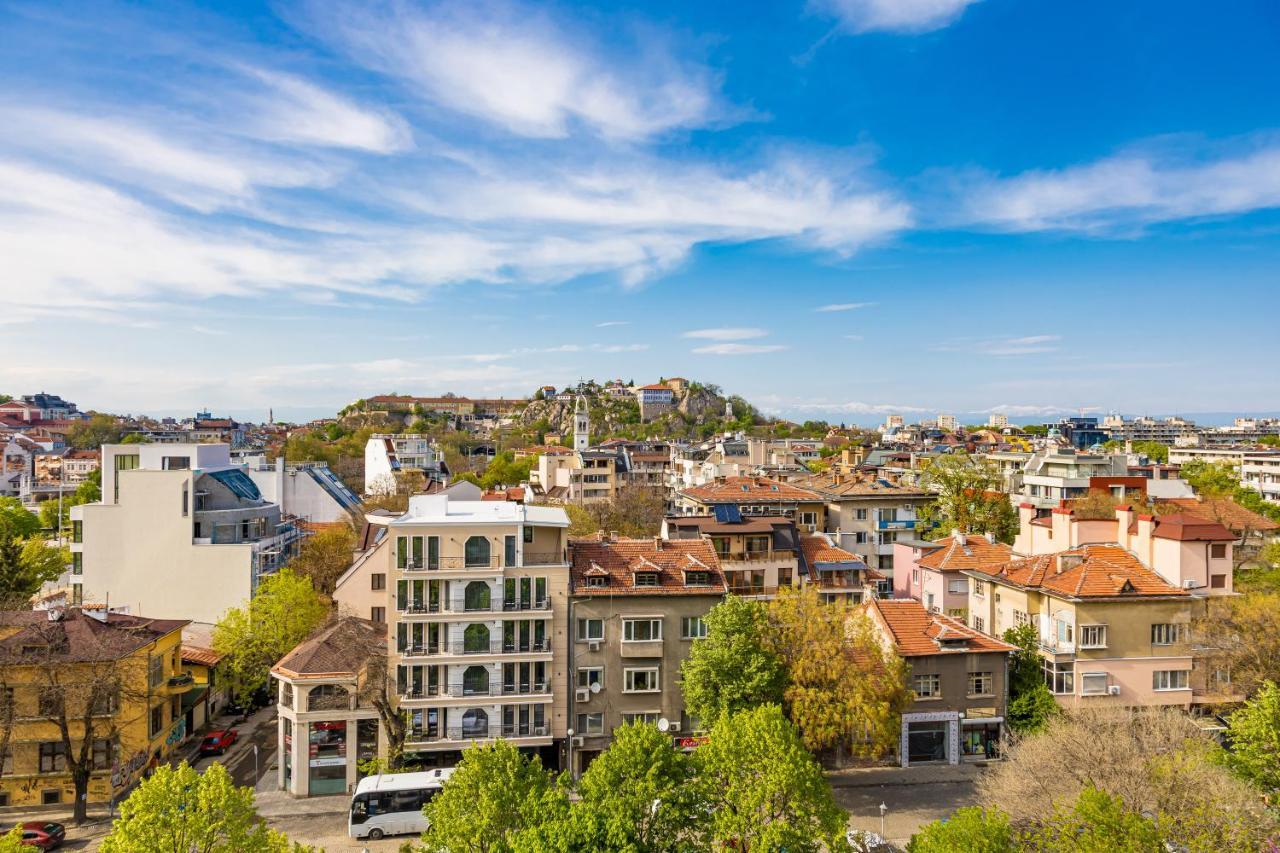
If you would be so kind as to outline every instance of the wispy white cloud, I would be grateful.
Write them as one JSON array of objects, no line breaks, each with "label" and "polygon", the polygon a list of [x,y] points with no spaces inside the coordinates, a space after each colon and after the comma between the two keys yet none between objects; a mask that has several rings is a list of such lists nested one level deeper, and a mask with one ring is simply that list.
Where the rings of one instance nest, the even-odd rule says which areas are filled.
[{"label": "wispy white cloud", "polygon": [[1056,170],[1035,170],[1006,178],[974,174],[960,180],[959,189],[965,202],[953,216],[959,222],[1017,232],[1052,230],[1098,233],[1129,232],[1148,224],[1240,213],[1280,206],[1280,140],[1271,135],[1229,141],[1209,148],[1178,139],[1157,141],[1095,162]]},{"label": "wispy white cloud", "polygon": [[246,101],[253,116],[246,130],[263,139],[331,147],[355,149],[384,154],[405,150],[412,145],[412,135],[406,121],[391,112],[365,107],[297,76],[255,67],[244,67],[245,74],[260,81],[266,88],[265,93],[246,96]]},{"label": "wispy white cloud", "polygon": [[819,313],[834,313],[850,311],[873,306],[877,304],[873,302],[861,302],[857,303],[836,303],[824,305],[813,310]]},{"label": "wispy white cloud", "polygon": [[916,406],[897,404],[870,403],[859,401],[829,402],[819,400],[783,401],[777,404],[779,410],[817,413],[822,412],[838,414],[874,414],[878,415],[893,414],[924,413],[932,410]]},{"label": "wispy white cloud", "polygon": [[993,356],[1013,356],[1057,352],[1062,339],[1060,335],[1041,334],[1028,336],[981,339],[977,338],[958,338],[944,341],[929,348],[940,352],[962,352],[975,353]]},{"label": "wispy white cloud", "polygon": [[705,65],[678,59],[670,51],[664,39],[640,33],[632,51],[603,46],[602,38],[578,21],[554,15],[544,7],[494,0],[485,3],[441,2],[425,8],[401,4],[374,6],[329,2],[312,4],[302,24],[347,52],[359,63],[403,80],[428,101],[523,136],[563,139],[579,125],[610,139],[643,139],[675,128],[697,127],[723,118],[729,111],[720,100],[718,75]]},{"label": "wispy white cloud", "polygon": [[606,321],[595,324],[597,328],[605,328],[610,327],[630,325],[630,321]]},{"label": "wispy white cloud", "polygon": [[978,0],[811,0],[810,8],[817,12],[838,19],[843,27],[852,32],[886,31],[906,33],[922,33],[943,28],[957,20],[967,7]]},{"label": "wispy white cloud", "polygon": [[717,343],[694,348],[690,351],[695,354],[731,356],[736,355],[745,355],[778,352],[788,349],[786,345],[768,344]]},{"label": "wispy white cloud", "polygon": [[864,336],[855,334],[847,334],[842,337],[846,340],[855,341],[862,341]]},{"label": "wispy white cloud", "polygon": [[744,340],[764,337],[769,333],[764,329],[749,327],[721,327],[687,331],[683,333],[683,337],[724,341]]}]

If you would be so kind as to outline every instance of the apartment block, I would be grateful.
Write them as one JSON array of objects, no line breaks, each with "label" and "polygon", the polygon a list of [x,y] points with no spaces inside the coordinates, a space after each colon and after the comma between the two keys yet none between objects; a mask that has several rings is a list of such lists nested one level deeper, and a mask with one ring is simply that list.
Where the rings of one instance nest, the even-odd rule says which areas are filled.
[{"label": "apartment block", "polygon": [[633,721],[651,722],[672,736],[677,748],[692,750],[703,727],[686,713],[678,673],[694,642],[706,636],[705,614],[720,601],[727,589],[716,550],[705,538],[666,541],[658,539],[575,541],[572,546],[572,610],[573,638],[570,645],[573,727],[571,770],[578,775],[609,745],[615,727]]},{"label": "apartment block", "polygon": [[731,476],[717,478],[711,482],[677,491],[674,502],[676,513],[686,515],[712,514],[717,505],[736,506],[742,516],[777,516],[791,519],[803,534],[824,530],[826,504],[822,496],[809,489],[762,476]]},{"label": "apartment block", "polygon": [[735,505],[719,505],[712,514],[675,516],[665,518],[661,530],[662,539],[672,541],[706,541],[714,550],[729,592],[741,596],[768,598],[776,595],[778,589],[800,585],[804,557],[801,545],[801,537],[792,518],[779,516],[743,516]]},{"label": "apartment block", "polygon": [[1012,548],[987,535],[967,534],[955,531],[951,535],[930,541],[910,540],[899,541],[895,545],[894,597],[898,599],[913,599],[922,603],[929,613],[942,613],[963,623],[968,619],[969,580],[961,573],[963,569],[984,565],[999,564],[1012,559]]},{"label": "apartment block", "polygon": [[399,476],[409,474],[419,474],[429,479],[447,478],[449,472],[442,452],[426,434],[376,434],[370,437],[365,447],[365,494],[395,494],[399,486]]},{"label": "apartment block", "polygon": [[297,517],[286,513],[281,505],[265,499],[243,465],[232,464],[226,444],[103,445],[101,501],[72,508],[72,585],[76,600],[88,598],[141,614],[161,613],[198,622],[213,623],[230,607],[239,606],[251,596],[262,576],[274,572],[290,559],[306,534]]}]

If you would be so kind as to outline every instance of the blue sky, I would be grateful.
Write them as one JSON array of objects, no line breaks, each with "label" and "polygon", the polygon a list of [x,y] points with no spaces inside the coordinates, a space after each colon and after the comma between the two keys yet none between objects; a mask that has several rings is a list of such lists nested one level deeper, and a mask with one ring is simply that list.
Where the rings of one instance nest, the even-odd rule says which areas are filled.
[{"label": "blue sky", "polygon": [[322,3],[87,4],[23,3],[0,5],[0,390],[55,390],[90,408],[171,414],[205,406],[242,417],[323,415],[366,393],[513,395],[586,377],[649,380],[677,374],[717,383],[773,411],[860,421],[897,412],[1115,410],[1131,413],[1280,410],[1276,300],[1280,238],[1280,7],[1268,2],[1035,2],[1031,0],[800,0],[768,3]]}]

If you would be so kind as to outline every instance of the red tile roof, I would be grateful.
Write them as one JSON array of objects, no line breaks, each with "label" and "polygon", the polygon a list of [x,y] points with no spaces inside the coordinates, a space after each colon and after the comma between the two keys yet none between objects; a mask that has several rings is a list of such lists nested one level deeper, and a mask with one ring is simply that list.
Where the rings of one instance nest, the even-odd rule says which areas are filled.
[{"label": "red tile roof", "polygon": [[803,488],[810,489],[832,498],[845,497],[886,497],[925,498],[930,497],[930,493],[917,487],[900,483],[895,483],[879,477],[870,477],[834,472],[823,472],[798,479],[793,482]]},{"label": "red tile roof", "polygon": [[[614,541],[574,540],[569,544],[572,555],[571,581],[574,594],[610,596],[623,595],[721,595],[727,590],[718,558],[710,542],[703,539],[681,540],[648,539],[621,539]],[[686,571],[707,572],[710,585],[687,586]],[[658,586],[637,586],[634,581],[636,574],[657,573]],[[603,587],[588,586],[585,579],[590,576],[607,577],[607,585]]]},{"label": "red tile roof", "polygon": [[[1234,540],[1237,536],[1217,521],[1207,520],[1199,514],[1183,513],[1173,513],[1155,517],[1155,527],[1151,535],[1157,538],[1180,541],[1213,541],[1222,542]],[[1136,530],[1136,519],[1131,525],[1131,530]]]},{"label": "red tile roof", "polygon": [[184,662],[210,667],[215,666],[223,657],[214,650],[209,648],[183,644],[181,651],[181,655]]},{"label": "red tile roof", "polygon": [[1240,533],[1247,529],[1257,532],[1268,532],[1280,529],[1280,525],[1268,518],[1244,507],[1228,497],[1192,499],[1172,499],[1166,502],[1180,507],[1190,514],[1212,521],[1218,522],[1233,532]]},{"label": "red tile roof", "polygon": [[[1005,653],[1013,651],[1015,647],[975,630],[950,617],[927,611],[920,602],[912,599],[871,599],[867,607],[886,629],[898,652],[903,657],[982,652]],[[944,642],[956,641],[955,646],[944,646]]]},{"label": "red tile roof", "polygon": [[289,677],[356,675],[373,655],[379,652],[386,640],[387,626],[355,617],[345,615],[319,628],[282,658],[270,671]]},{"label": "red tile roof", "polygon": [[973,534],[963,534],[959,537],[949,536],[933,541],[940,547],[922,556],[917,562],[920,567],[933,569],[944,572],[972,568],[982,564],[1001,563],[1009,561],[1013,555],[1011,547],[1002,543],[991,543],[985,536]]},{"label": "red tile roof", "polygon": [[864,572],[866,579],[875,580],[882,580],[886,577],[876,570],[866,566],[863,558],[844,549],[834,545],[824,535],[801,536],[801,547],[807,563],[813,569],[817,564],[860,563],[862,568],[853,570]]},{"label": "red tile roof", "polygon": [[764,477],[727,477],[722,480],[686,489],[681,492],[684,496],[703,503],[749,503],[761,501],[790,501],[821,502],[822,498],[815,492],[776,480]]},{"label": "red tile roof", "polygon": [[982,564],[966,570],[968,574],[1072,598],[1160,595],[1185,596],[1187,591],[1169,583],[1127,551],[1116,544],[1088,544],[1069,551],[1012,560],[1002,564]]}]

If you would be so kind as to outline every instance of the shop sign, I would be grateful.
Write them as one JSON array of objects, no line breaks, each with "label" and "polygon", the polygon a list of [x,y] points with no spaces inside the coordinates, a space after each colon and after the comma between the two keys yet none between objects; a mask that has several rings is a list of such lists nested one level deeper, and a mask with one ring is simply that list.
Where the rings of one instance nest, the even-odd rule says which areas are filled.
[{"label": "shop sign", "polygon": [[308,765],[313,768],[317,767],[338,766],[345,765],[346,761],[345,757],[333,757],[311,758]]}]

